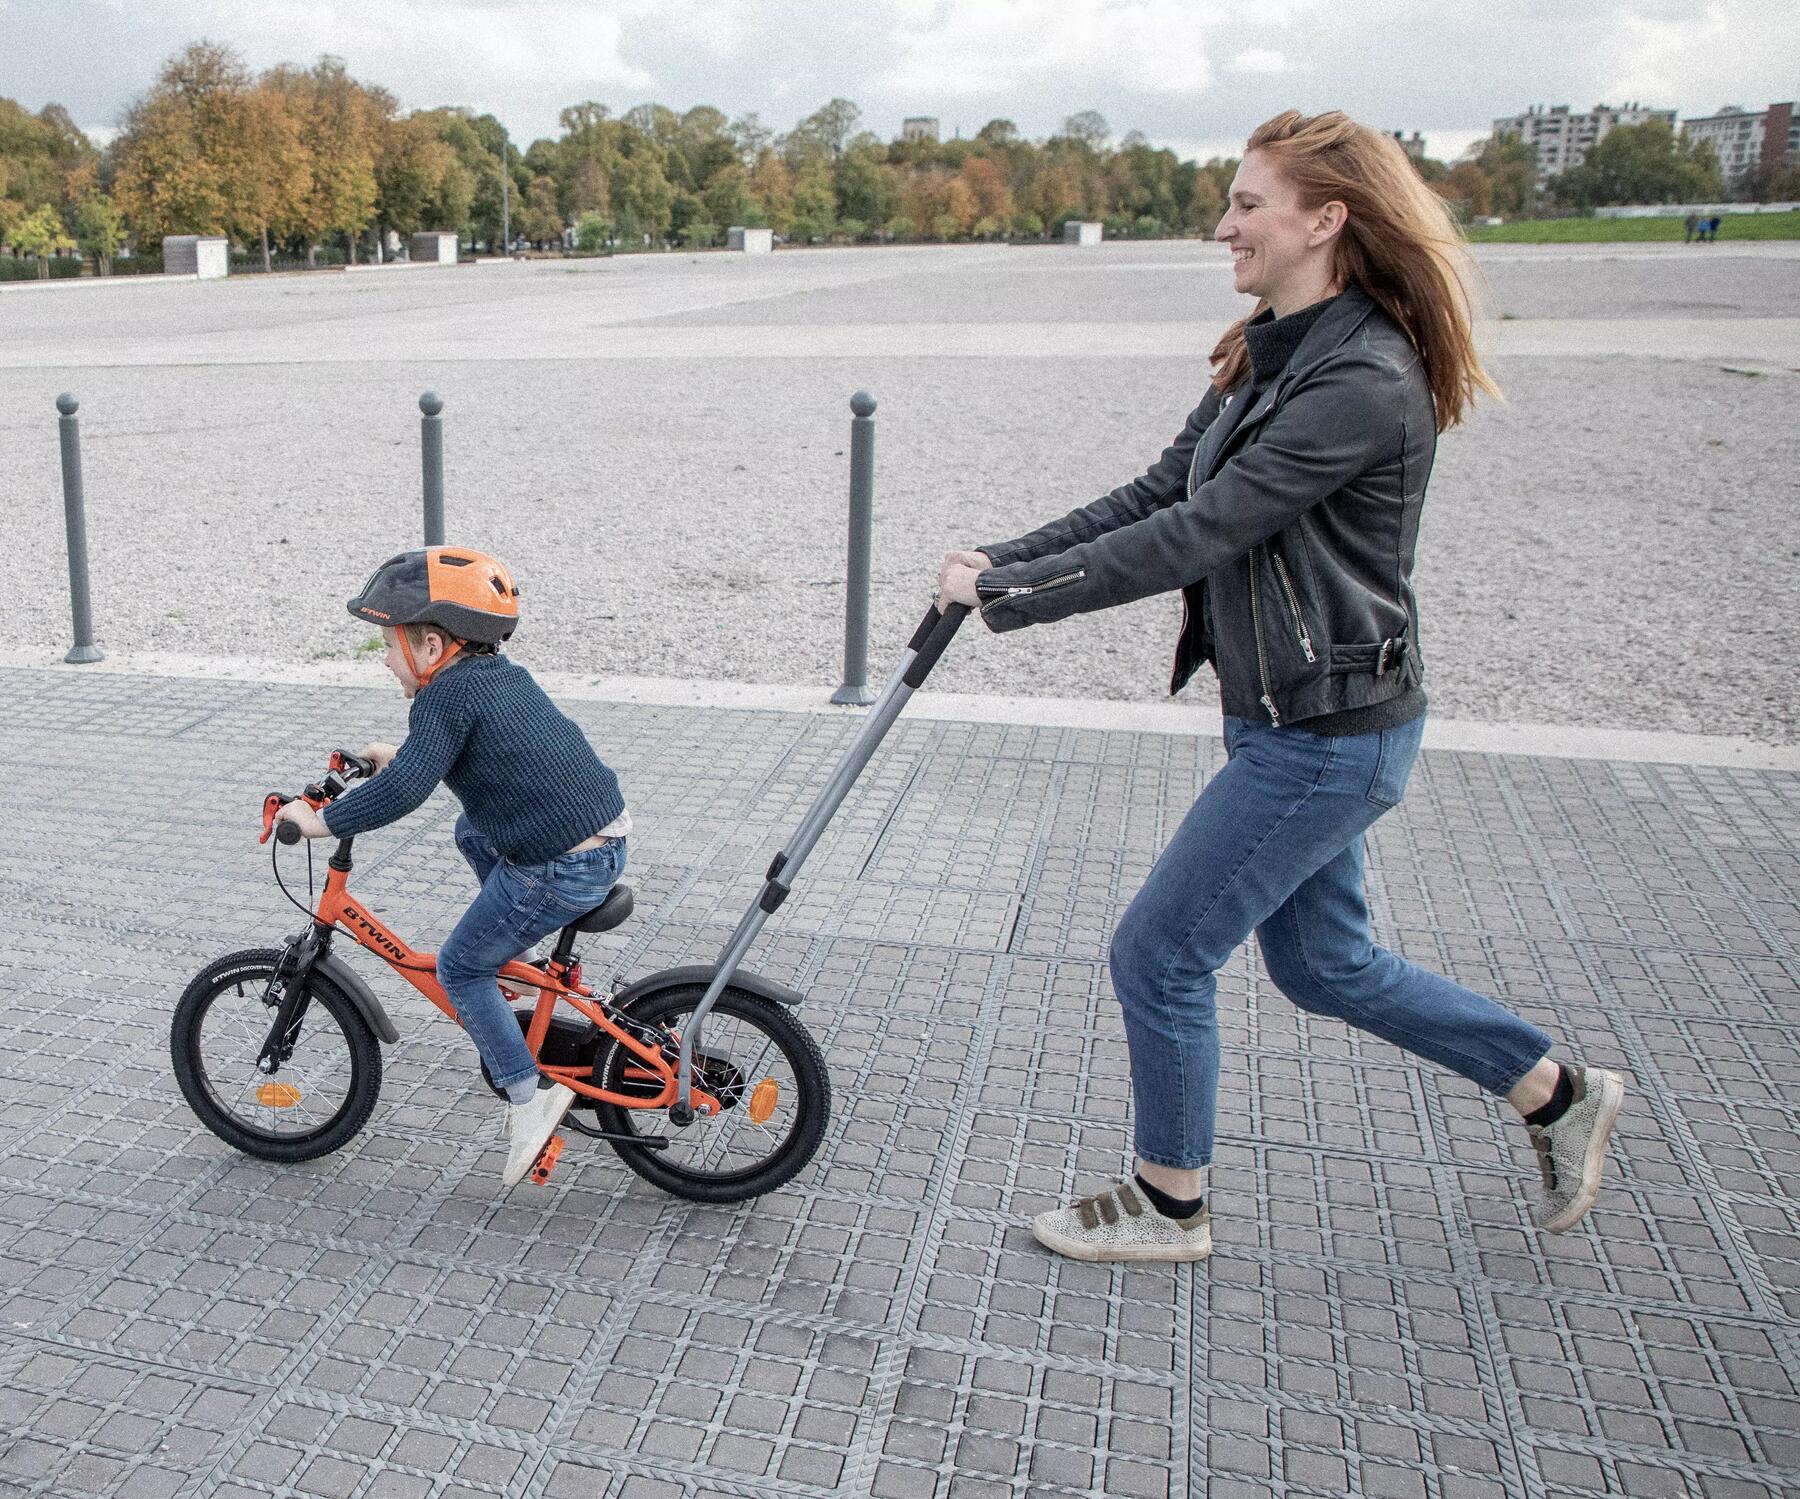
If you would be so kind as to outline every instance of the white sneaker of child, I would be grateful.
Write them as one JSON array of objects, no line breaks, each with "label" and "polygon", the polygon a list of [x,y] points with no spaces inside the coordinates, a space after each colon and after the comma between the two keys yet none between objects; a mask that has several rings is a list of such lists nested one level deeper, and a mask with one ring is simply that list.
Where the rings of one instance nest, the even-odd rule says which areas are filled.
[{"label": "white sneaker of child", "polygon": [[503,1173],[503,1184],[508,1187],[515,1185],[525,1176],[554,1133],[576,1097],[573,1090],[563,1084],[553,1084],[548,1087],[540,1087],[527,1103],[509,1105],[509,1154]]}]

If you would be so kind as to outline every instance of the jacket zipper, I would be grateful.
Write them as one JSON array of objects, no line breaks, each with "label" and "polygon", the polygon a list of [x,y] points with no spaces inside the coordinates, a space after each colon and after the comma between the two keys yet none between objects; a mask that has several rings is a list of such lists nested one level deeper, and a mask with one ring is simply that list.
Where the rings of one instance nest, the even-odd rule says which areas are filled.
[{"label": "jacket zipper", "polygon": [[1270,555],[1287,598],[1293,617],[1300,644],[1309,663],[1316,663],[1316,656],[1290,577],[1280,556],[1271,551]]},{"label": "jacket zipper", "polygon": [[1038,593],[1085,579],[1085,570],[1078,569],[1029,585],[1008,585],[997,589],[993,584],[984,590],[978,585],[978,594],[986,591],[990,596],[982,605],[983,610],[989,604],[1020,596]]},{"label": "jacket zipper", "polygon": [[1272,727],[1279,727],[1280,715],[1272,696],[1272,690],[1269,680],[1262,633],[1260,628],[1259,599],[1254,561],[1252,557],[1250,571],[1250,583],[1253,632],[1257,655],[1260,681],[1263,691],[1260,701],[1269,714]]}]

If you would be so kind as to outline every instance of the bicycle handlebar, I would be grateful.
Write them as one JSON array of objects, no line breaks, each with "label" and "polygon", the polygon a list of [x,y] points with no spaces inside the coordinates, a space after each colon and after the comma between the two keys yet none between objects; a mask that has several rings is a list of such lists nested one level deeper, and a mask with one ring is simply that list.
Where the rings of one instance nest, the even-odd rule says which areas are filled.
[{"label": "bicycle handlebar", "polygon": [[331,753],[326,774],[319,782],[307,786],[298,798],[281,792],[271,791],[265,795],[262,816],[263,827],[258,842],[267,842],[272,830],[279,843],[290,845],[300,840],[303,835],[297,825],[290,822],[276,822],[275,818],[281,807],[296,799],[304,800],[317,811],[348,789],[349,781],[373,776],[377,768],[373,761],[339,748]]}]

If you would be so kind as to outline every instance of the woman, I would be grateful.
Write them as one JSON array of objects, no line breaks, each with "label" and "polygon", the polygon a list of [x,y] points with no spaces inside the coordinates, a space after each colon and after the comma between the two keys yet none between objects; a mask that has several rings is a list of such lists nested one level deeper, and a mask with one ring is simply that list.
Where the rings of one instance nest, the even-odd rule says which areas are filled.
[{"label": "woman", "polygon": [[1543,1169],[1532,1220],[1549,1233],[1571,1228],[1591,1207],[1624,1087],[1617,1073],[1552,1059],[1550,1037],[1495,1003],[1371,944],[1364,887],[1363,834],[1402,794],[1420,745],[1426,709],[1411,566],[1437,434],[1465,419],[1479,390],[1497,394],[1474,348],[1462,238],[1393,139],[1334,112],[1308,118],[1290,110],[1251,135],[1216,237],[1232,249],[1236,290],[1258,299],[1255,313],[1229,329],[1212,354],[1213,384],[1172,445],[1142,477],[1020,539],[944,558],[939,600],[971,605],[1000,633],[1180,588],[1187,608],[1170,690],[1209,662],[1221,682],[1227,764],[1203,790],[1114,932],[1109,963],[1131,1050],[1137,1162],[1133,1178],[1033,1222],[1034,1235],[1053,1251],[1084,1260],[1200,1260],[1212,1250],[1202,1173],[1212,1157],[1219,1060],[1214,974],[1253,930],[1270,979],[1301,1008],[1342,1019],[1470,1078],[1523,1116]]}]

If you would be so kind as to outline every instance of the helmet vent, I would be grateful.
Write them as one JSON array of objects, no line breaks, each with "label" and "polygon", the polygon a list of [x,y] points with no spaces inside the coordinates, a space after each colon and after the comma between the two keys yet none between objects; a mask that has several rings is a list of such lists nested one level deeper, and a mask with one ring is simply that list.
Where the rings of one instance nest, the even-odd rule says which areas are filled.
[{"label": "helmet vent", "polygon": [[441,565],[454,566],[459,567],[472,565],[476,559],[465,556],[459,556],[452,553],[444,552],[439,554],[439,561]]}]

